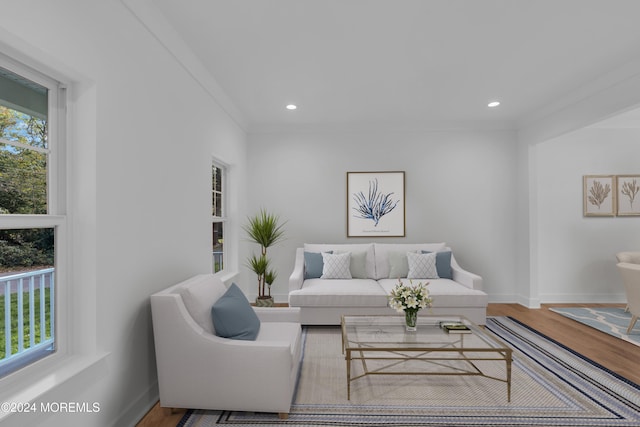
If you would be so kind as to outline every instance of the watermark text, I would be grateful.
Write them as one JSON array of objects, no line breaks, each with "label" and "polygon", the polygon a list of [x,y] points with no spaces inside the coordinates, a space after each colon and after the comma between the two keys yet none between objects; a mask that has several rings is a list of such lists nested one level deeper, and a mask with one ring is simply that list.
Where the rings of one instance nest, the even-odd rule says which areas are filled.
[{"label": "watermark text", "polygon": [[52,402],[4,402],[0,403],[0,412],[9,413],[96,413],[100,412],[100,404],[97,402],[85,402],[56,401]]}]

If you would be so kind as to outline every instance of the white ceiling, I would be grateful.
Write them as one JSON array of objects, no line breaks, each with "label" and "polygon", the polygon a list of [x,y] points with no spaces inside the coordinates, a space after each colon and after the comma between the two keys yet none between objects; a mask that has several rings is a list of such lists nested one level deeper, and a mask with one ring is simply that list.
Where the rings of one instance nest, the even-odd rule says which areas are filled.
[{"label": "white ceiling", "polygon": [[[349,126],[406,127],[433,127],[470,125],[514,128],[548,106],[583,90],[596,80],[640,57],[640,0],[263,0],[150,0],[199,60],[250,130],[280,128],[288,126],[340,127]],[[492,99],[501,99],[502,105],[494,110],[485,106]],[[289,103],[298,104],[298,111],[287,111],[284,107]]]}]

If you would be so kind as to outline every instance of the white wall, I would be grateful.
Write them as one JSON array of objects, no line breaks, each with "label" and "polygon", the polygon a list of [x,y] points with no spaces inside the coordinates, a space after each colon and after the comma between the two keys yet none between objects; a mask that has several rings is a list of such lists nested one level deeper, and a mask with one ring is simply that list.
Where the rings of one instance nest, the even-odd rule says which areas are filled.
[{"label": "white wall", "polygon": [[[516,225],[516,146],[514,133],[507,131],[435,131],[431,132],[314,132],[249,134],[248,158],[249,212],[265,207],[287,220],[286,229],[287,241],[270,249],[280,275],[272,287],[277,300],[286,301],[288,279],[293,267],[295,248],[306,242],[320,243],[363,242],[369,240],[346,237],[346,171],[406,171],[406,238],[385,238],[389,242],[447,242],[453,249],[456,257],[463,267],[482,276],[492,301],[514,301]],[[254,277],[245,275],[245,289],[255,296]]]},{"label": "white wall", "polygon": [[531,243],[535,237],[530,226],[533,216],[531,212],[532,201],[530,197],[531,174],[536,172],[535,166],[532,162],[531,147],[518,141],[516,168],[516,191],[517,195],[516,232],[516,275],[513,287],[516,295],[515,301],[528,307],[540,307],[537,298],[537,290],[530,285],[538,282],[531,280],[531,264],[536,261],[531,257]]},{"label": "white wall", "polygon": [[[284,301],[295,248],[305,242],[364,241],[346,238],[346,171],[405,170],[407,236],[384,241],[422,242],[447,241],[464,267],[483,276],[492,301],[511,301],[534,290],[532,298],[551,299],[617,299],[612,256],[618,250],[637,247],[636,218],[582,218],[581,175],[595,173],[637,173],[637,132],[585,130],[531,147],[517,147],[515,134],[501,131],[268,133],[251,135],[248,151],[244,133],[119,1],[43,0],[28,2],[3,2],[0,18],[0,40],[15,54],[24,55],[57,71],[72,83],[70,108],[76,120],[71,125],[71,199],[74,234],[71,248],[74,294],[84,308],[76,327],[98,332],[84,342],[85,350],[110,353],[104,362],[52,390],[45,398],[56,401],[99,402],[102,410],[96,414],[13,416],[1,425],[129,425],[157,398],[148,295],[188,276],[210,270],[209,163],[211,154],[232,165],[235,181],[231,228],[263,205],[287,219],[287,240],[272,250],[280,274],[273,289],[278,299]],[[537,260],[530,275],[536,282],[516,285],[527,266],[521,250],[529,237]],[[248,294],[255,293],[253,277],[243,268],[240,284]],[[525,175],[516,168],[525,164],[531,169]],[[531,186],[535,193],[523,198],[522,193]],[[537,139],[527,134],[521,140]]]},{"label": "white wall", "polygon": [[640,172],[638,161],[640,154],[640,129],[612,129],[586,128],[534,146],[537,165],[535,191],[537,221],[533,225],[537,232],[536,256],[537,260],[537,284],[540,300],[544,302],[623,302],[624,296],[615,264],[615,253],[624,250],[637,250],[640,245],[640,217],[583,217],[582,175],[601,174],[636,174]]},{"label": "white wall", "polygon": [[[73,285],[78,303],[84,307],[84,316],[74,318],[76,327],[97,332],[92,350],[91,339],[85,351],[108,352],[108,357],[97,367],[72,378],[43,397],[46,401],[69,402],[99,402],[101,412],[90,414],[44,414],[11,416],[3,425],[46,425],[89,426],[132,425],[157,399],[157,391],[149,300],[149,295],[193,274],[211,271],[210,162],[212,154],[232,165],[236,180],[234,192],[243,195],[246,157],[245,134],[119,1],[99,1],[69,0],[52,2],[4,2],[0,16],[2,40],[23,54],[58,71],[72,82],[70,108],[76,119],[71,123],[70,172],[74,239],[71,246]],[[244,198],[235,198],[230,215],[244,217]]]},{"label": "white wall", "polygon": [[[359,238],[346,239],[346,171],[405,170],[407,184],[407,234],[405,238],[393,238],[388,241],[445,241],[451,245],[463,266],[483,276],[491,302],[516,301],[530,307],[553,302],[620,302],[624,299],[615,267],[615,252],[637,249],[640,232],[634,217],[586,218],[582,216],[582,176],[586,174],[636,174],[640,147],[637,143],[640,130],[589,127],[532,145],[518,142],[511,132],[466,131],[430,132],[334,132],[262,133],[249,135],[249,212],[264,206],[286,218],[288,240],[271,250],[279,272],[273,291],[278,300],[286,301],[287,280],[292,268],[294,248],[306,242],[366,241]],[[242,284],[247,293],[255,295],[254,278],[245,271]]]}]

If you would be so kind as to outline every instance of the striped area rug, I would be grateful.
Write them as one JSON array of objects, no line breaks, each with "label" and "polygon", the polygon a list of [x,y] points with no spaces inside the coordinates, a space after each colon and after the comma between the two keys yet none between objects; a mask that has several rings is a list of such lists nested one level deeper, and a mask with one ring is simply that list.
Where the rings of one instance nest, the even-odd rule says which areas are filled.
[{"label": "striped area rug", "polygon": [[[346,370],[344,357],[341,353],[340,330],[336,327],[305,327],[305,348],[299,381],[289,419],[281,420],[274,414],[200,410],[188,411],[178,427],[203,427],[220,425],[251,426],[473,426],[640,426],[640,386],[622,378],[516,321],[505,317],[488,318],[486,327],[514,349],[511,402],[506,401],[506,384],[488,378],[439,376],[428,377],[402,376],[379,376],[362,378],[352,383],[351,400],[346,399]],[[504,363],[494,362],[497,375],[504,374]]]},{"label": "striped area rug", "polygon": [[612,307],[569,307],[567,308],[550,308],[550,310],[569,318],[636,345],[640,346],[640,321],[637,322],[630,334],[626,334],[632,316],[622,308]]}]

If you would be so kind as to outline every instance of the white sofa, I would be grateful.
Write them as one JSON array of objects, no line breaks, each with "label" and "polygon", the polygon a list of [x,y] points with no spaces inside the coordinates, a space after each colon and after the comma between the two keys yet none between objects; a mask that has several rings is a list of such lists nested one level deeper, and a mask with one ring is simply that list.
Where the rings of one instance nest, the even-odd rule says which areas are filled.
[{"label": "white sofa", "polygon": [[255,340],[246,340],[223,338],[216,335],[210,308],[228,289],[220,279],[210,274],[203,274],[189,279],[150,296],[161,407],[248,411],[279,413],[283,419],[289,411],[297,378],[302,348],[301,329],[299,321],[300,310],[295,308],[253,308],[260,319],[259,331]]},{"label": "white sofa", "polygon": [[[316,324],[331,325],[340,324],[342,315],[387,314],[397,314],[388,305],[388,295],[399,280],[408,283],[405,272],[399,266],[407,252],[421,253],[432,252],[445,254],[452,251],[445,243],[405,244],[381,243],[367,243],[365,244],[305,244],[303,248],[297,248],[294,269],[289,279],[288,306],[301,308],[301,324]],[[485,325],[488,295],[482,291],[482,278],[461,268],[451,253],[450,264],[450,278],[424,279],[414,278],[413,283],[429,282],[428,289],[433,299],[433,307],[420,311],[420,314],[457,314],[467,316],[474,324]],[[316,273],[313,277],[305,277],[305,263],[305,253],[309,256],[323,252],[336,254],[349,252],[351,256],[351,269],[355,273],[351,279],[332,279],[318,278]],[[364,273],[362,267],[355,266],[354,262],[364,262]]]}]

